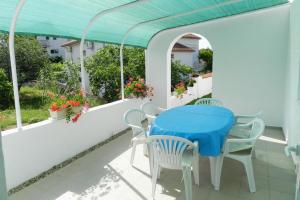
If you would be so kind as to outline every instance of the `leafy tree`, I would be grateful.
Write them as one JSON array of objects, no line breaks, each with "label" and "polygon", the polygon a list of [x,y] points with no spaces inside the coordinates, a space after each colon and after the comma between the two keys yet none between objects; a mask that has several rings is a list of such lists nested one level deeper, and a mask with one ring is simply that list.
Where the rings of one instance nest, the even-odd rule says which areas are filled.
[{"label": "leafy tree", "polygon": [[172,61],[171,66],[171,88],[173,91],[175,87],[179,82],[184,81],[186,83],[188,82],[189,78],[189,73],[190,75],[193,71],[191,67],[187,65],[181,64],[180,61],[176,60],[174,61]]},{"label": "leafy tree", "polygon": [[39,87],[45,91],[43,92],[51,91],[57,94],[65,94],[67,93],[79,91],[81,87],[80,78],[80,66],[69,62],[65,62],[63,63],[50,63],[48,64],[44,67],[40,69],[38,82]]},{"label": "leafy tree", "polygon": [[[32,81],[37,79],[40,68],[44,66],[49,61],[48,56],[44,51],[43,47],[40,44],[34,37],[22,36],[15,36],[15,44],[16,60],[19,86],[20,88],[23,83]],[[1,68],[4,68],[7,74],[7,76],[11,81],[10,59],[9,55],[8,42],[8,36],[0,33],[0,64]]]},{"label": "leafy tree", "polygon": [[205,49],[200,49],[199,52],[199,59],[203,60],[206,64],[206,70],[211,71],[212,71],[213,55],[213,51],[211,49],[207,48]]},{"label": "leafy tree", "polygon": [[[119,46],[113,45],[109,45],[97,51],[97,53],[86,61],[86,68],[90,76],[90,83],[93,94],[96,95],[102,93],[105,100],[111,102],[120,99],[120,89],[121,85],[120,76]],[[125,47],[123,51],[124,53],[124,75],[125,83],[131,77],[137,78],[138,77],[145,77],[145,67],[144,50],[140,48]]]},{"label": "leafy tree", "polygon": [[12,84],[9,80],[4,70],[0,68],[0,102],[0,109],[4,109],[8,107],[12,104],[13,100],[12,89]]}]

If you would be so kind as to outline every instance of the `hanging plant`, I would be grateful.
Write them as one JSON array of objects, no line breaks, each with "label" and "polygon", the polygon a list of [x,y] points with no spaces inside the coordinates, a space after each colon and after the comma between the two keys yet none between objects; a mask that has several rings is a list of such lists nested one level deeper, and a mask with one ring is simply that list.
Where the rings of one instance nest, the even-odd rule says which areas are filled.
[{"label": "hanging plant", "polygon": [[87,111],[89,106],[85,93],[82,91],[78,92],[80,93],[72,93],[65,96],[63,95],[57,95],[53,93],[49,92],[48,95],[50,98],[50,108],[49,110],[51,118],[58,120],[63,119],[65,118],[68,124],[71,120],[73,123],[77,122],[82,113]]},{"label": "hanging plant", "polygon": [[149,97],[151,101],[151,97],[153,97],[153,87],[146,85],[144,79],[140,78],[136,79],[130,78],[127,84],[126,84],[124,92],[126,97],[129,98],[143,98]]}]

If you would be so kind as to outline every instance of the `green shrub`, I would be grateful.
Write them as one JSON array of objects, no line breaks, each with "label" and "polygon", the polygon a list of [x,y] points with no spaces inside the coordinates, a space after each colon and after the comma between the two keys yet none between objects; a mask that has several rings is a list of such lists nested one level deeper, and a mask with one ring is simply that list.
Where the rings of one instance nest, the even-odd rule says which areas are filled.
[{"label": "green shrub", "polygon": [[200,49],[199,52],[199,61],[200,59],[203,60],[206,64],[206,70],[210,71],[210,72],[212,71],[213,55],[213,51],[211,49],[207,48],[205,49]]},{"label": "green shrub", "polygon": [[22,86],[20,90],[20,100],[21,108],[40,108],[44,106],[46,104],[44,96],[44,92],[36,87]]},{"label": "green shrub", "polygon": [[44,90],[44,92],[51,91],[57,94],[63,94],[71,92],[78,92],[81,86],[80,79],[80,66],[69,62],[65,62],[63,63],[53,63],[49,64],[45,67],[44,67],[40,70],[39,75],[38,85],[40,89]]},{"label": "green shrub", "polygon": [[181,62],[177,60],[176,61],[172,61],[171,68],[171,86],[172,91],[173,91],[178,83],[182,81],[183,81],[186,85],[189,79],[189,73],[190,75],[193,71],[193,70],[190,66],[179,63]]},{"label": "green shrub", "polygon": [[[46,65],[49,61],[47,53],[45,53],[44,49],[35,37],[28,36],[24,36],[16,35],[15,38],[16,65],[17,69],[19,88],[25,83],[29,82],[34,81],[38,78],[38,73],[40,69]],[[10,81],[10,73],[11,75],[10,62],[8,44],[8,34],[0,34],[0,66],[5,69],[8,77]]]},{"label": "green shrub", "polygon": [[12,84],[9,80],[4,70],[0,68],[0,109],[4,109],[12,105],[13,103],[13,93]]}]

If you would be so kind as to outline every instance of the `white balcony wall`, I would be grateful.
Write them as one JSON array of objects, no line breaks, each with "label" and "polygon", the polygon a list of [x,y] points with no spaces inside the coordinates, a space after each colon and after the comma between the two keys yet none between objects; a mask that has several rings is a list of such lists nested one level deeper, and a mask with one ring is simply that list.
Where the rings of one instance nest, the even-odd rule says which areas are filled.
[{"label": "white balcony wall", "polygon": [[285,93],[286,98],[285,105],[284,126],[283,128],[285,133],[288,138],[289,145],[293,145],[300,142],[300,78],[300,44],[300,4],[299,0],[295,0],[291,7],[290,20],[290,38],[289,59],[289,64],[287,70],[286,95]]},{"label": "white balcony wall", "polygon": [[194,83],[194,85],[192,89],[186,91],[181,97],[179,96],[173,95],[170,99],[170,105],[169,107],[171,108],[184,105],[198,98],[200,98],[212,92],[212,77],[202,78],[204,77],[200,76],[196,78],[195,79],[196,83]]},{"label": "white balcony wall", "polygon": [[119,101],[93,108],[90,109],[88,113],[84,114],[76,124],[66,124],[65,120],[55,121],[53,122],[49,120],[24,127],[23,131],[11,130],[2,132],[3,136],[2,140],[3,144],[3,149],[8,189],[10,189],[20,184],[29,179],[34,177],[56,165],[66,160],[96,144],[109,138],[115,134],[127,128],[122,119],[124,113],[129,109],[134,108],[138,108],[142,102],[141,100],[127,100],[123,101]]},{"label": "white balcony wall", "polygon": [[214,55],[213,70],[214,74],[213,83],[213,97],[220,99],[224,102],[224,105],[230,108],[237,114],[248,114],[263,110],[263,117],[267,125],[282,127],[283,121],[284,95],[285,86],[287,57],[288,44],[287,40],[289,32],[289,17],[290,5],[285,5],[272,8],[235,16],[173,29],[164,31],[156,35],[149,44],[146,56],[146,72],[147,82],[155,87],[155,95],[154,102],[163,107],[170,107],[170,100],[171,96],[170,87],[170,62],[171,48],[175,41],[183,35],[187,33],[195,33],[203,36],[208,39],[214,51]]}]

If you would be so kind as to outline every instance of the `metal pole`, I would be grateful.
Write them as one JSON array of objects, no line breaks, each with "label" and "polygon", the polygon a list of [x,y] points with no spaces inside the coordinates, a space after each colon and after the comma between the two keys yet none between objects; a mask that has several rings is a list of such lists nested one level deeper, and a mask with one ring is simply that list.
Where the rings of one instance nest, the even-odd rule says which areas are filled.
[{"label": "metal pole", "polygon": [[14,15],[11,22],[9,34],[9,48],[11,67],[12,76],[13,86],[14,98],[16,117],[18,131],[22,129],[22,124],[21,113],[19,97],[18,84],[17,76],[16,63],[15,53],[14,42],[14,38],[16,26],[16,23],[20,12],[24,5],[26,1],[27,0],[20,0],[18,4],[17,5]]},{"label": "metal pole", "polygon": [[100,17],[109,13],[114,12],[118,10],[134,6],[135,5],[142,3],[144,3],[151,0],[139,0],[132,2],[115,7],[102,11],[101,11],[94,16],[89,22],[85,29],[84,30],[81,38],[80,47],[80,57],[81,71],[81,75],[82,87],[84,91],[86,88],[85,86],[84,61],[83,49],[85,40],[86,37],[88,32],[96,20],[100,18]]},{"label": "metal pole", "polygon": [[179,17],[189,15],[196,13],[205,11],[213,9],[219,7],[235,3],[242,1],[243,0],[232,0],[230,1],[225,2],[215,5],[206,7],[193,10],[189,12],[181,13],[175,15],[171,15],[154,19],[142,22],[134,25],[128,29],[123,38],[122,41],[120,48],[120,58],[121,76],[121,85],[122,99],[124,99],[124,82],[123,67],[124,69],[123,62],[123,48],[126,41],[128,37],[130,32],[136,28],[142,25],[149,23],[151,23],[165,20]]}]

